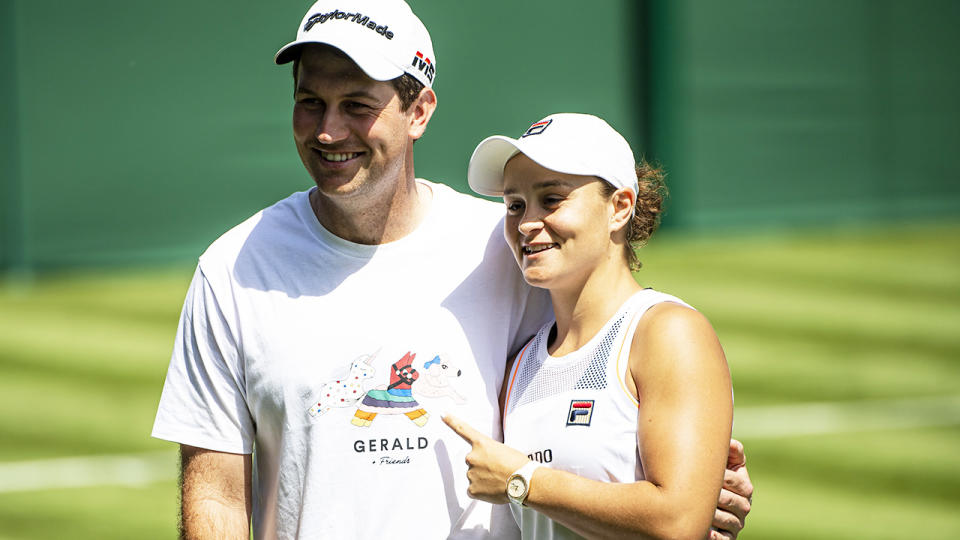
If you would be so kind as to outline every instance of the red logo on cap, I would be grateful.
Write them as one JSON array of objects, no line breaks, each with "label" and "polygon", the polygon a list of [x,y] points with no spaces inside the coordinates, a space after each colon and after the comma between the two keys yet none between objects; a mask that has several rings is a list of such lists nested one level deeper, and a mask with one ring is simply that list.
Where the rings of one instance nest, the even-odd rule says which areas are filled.
[{"label": "red logo on cap", "polygon": [[433,65],[432,64],[431,60],[427,57],[424,56],[422,52],[418,51],[417,50],[416,56],[417,58],[422,60],[429,64]]},{"label": "red logo on cap", "polygon": [[421,51],[417,51],[412,61],[411,65],[415,68],[424,73],[424,74],[432,83],[435,73],[435,68],[430,59],[424,55]]}]

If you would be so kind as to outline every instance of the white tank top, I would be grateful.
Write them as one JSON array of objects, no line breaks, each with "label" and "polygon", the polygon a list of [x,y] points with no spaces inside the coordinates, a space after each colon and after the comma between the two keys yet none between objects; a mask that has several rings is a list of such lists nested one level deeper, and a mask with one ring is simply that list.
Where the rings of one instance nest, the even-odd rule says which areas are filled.
[{"label": "white tank top", "polygon": [[[551,468],[563,470],[591,479],[609,482],[632,482],[644,479],[638,449],[638,402],[626,384],[633,335],[642,316],[650,307],[662,302],[673,302],[690,307],[678,298],[650,289],[635,293],[585,346],[562,357],[551,357],[546,349],[554,323],[545,324],[521,351],[509,374],[504,417],[504,442]],[[511,509],[525,539],[554,539],[581,538],[576,533],[529,508],[511,504]]]}]

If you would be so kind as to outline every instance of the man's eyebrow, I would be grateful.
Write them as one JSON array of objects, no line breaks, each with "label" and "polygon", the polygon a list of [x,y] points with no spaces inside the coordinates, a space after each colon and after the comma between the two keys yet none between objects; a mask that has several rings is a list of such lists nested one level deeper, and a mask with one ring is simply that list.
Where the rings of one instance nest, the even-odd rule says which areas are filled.
[{"label": "man's eyebrow", "polygon": [[[568,187],[572,184],[562,180],[548,180],[546,181],[538,182],[532,186],[535,190],[539,190],[554,187]],[[514,188],[505,188],[503,192],[505,196],[506,195],[516,194],[518,190]]]},{"label": "man's eyebrow", "polygon": [[344,97],[351,98],[365,98],[377,101],[381,101],[381,98],[365,90],[357,90],[344,95]]},{"label": "man's eyebrow", "polygon": [[310,88],[299,85],[295,87],[294,95],[308,95],[312,96],[316,95]]},{"label": "man's eyebrow", "polygon": [[[341,96],[344,98],[363,98],[381,102],[381,98],[366,90],[356,90]],[[298,85],[295,90],[295,94],[301,94],[316,95],[316,93],[308,87]]]}]

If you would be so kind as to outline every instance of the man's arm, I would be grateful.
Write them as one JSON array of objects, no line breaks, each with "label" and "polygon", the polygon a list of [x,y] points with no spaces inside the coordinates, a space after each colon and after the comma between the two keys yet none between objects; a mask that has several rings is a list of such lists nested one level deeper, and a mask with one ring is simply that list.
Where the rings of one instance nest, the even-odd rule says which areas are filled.
[{"label": "man's arm", "polygon": [[724,475],[723,488],[720,495],[712,524],[709,540],[734,540],[745,526],[745,519],[751,508],[753,493],[754,489],[745,465],[745,458],[743,445],[738,440],[731,440],[727,466]]},{"label": "man's arm", "polygon": [[186,540],[216,538],[250,538],[249,528],[252,509],[251,481],[252,461],[250,454],[235,454],[204,449],[181,444],[181,503],[180,532],[181,538]]}]

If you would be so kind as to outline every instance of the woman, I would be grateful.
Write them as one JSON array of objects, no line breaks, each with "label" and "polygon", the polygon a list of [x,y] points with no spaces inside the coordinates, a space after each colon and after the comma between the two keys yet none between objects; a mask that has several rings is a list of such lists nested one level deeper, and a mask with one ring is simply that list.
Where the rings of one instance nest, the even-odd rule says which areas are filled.
[{"label": "woman", "polygon": [[509,503],[525,538],[632,537],[704,539],[707,535],[722,482],[732,422],[732,394],[728,368],[717,337],[706,318],[677,298],[638,286],[630,270],[640,268],[633,249],[648,239],[658,225],[663,191],[661,172],[643,163],[636,168],[629,144],[603,120],[586,114],[554,114],[532,125],[518,140],[496,135],[481,142],[472,156],[468,176],[470,186],[480,194],[502,196],[506,207],[504,235],[528,284],[550,290],[556,321],[543,327],[518,355],[506,378],[503,393],[504,445],[482,437],[452,417],[444,420],[474,446],[468,457],[471,496],[496,503]]}]

